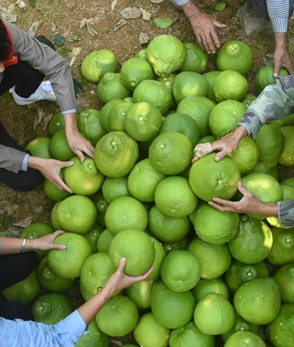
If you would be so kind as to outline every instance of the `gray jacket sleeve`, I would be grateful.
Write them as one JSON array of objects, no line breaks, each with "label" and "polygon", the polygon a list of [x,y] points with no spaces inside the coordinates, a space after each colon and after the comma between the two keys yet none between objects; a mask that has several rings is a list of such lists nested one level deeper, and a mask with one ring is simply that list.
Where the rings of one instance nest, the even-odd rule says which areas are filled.
[{"label": "gray jacket sleeve", "polygon": [[0,144],[0,168],[3,168],[14,173],[18,173],[21,167],[24,158],[26,154],[26,152],[22,152],[18,150],[11,147],[7,147],[3,145]]},{"label": "gray jacket sleeve", "polygon": [[60,107],[61,111],[65,111],[75,109],[79,104],[79,103],[75,95],[71,71],[69,64],[62,56],[46,45],[40,42],[36,39],[14,25],[10,23],[6,23],[11,33],[13,42],[13,48],[20,60],[28,62],[32,67],[46,75],[50,81]]}]

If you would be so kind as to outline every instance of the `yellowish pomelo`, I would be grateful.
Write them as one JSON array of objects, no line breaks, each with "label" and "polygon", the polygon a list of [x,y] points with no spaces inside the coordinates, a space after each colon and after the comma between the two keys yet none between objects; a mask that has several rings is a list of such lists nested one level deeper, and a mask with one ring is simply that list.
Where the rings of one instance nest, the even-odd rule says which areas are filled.
[{"label": "yellowish pomelo", "polygon": [[38,280],[41,286],[47,290],[53,292],[63,292],[72,287],[76,280],[72,279],[68,279],[61,277],[54,273],[48,264],[47,257],[43,258],[39,265],[37,270]]},{"label": "yellowish pomelo", "polygon": [[170,176],[162,179],[158,184],[155,190],[154,199],[156,205],[161,212],[165,215],[169,217],[175,218],[179,218],[189,216],[195,209],[197,205],[198,200],[196,196],[193,192],[189,184],[188,179],[178,176]]},{"label": "yellowish pomelo", "polygon": [[92,297],[100,292],[108,280],[115,271],[115,269],[108,254],[106,253],[96,253],[89,256],[84,262],[81,269],[80,278],[80,289],[84,299],[87,301]]},{"label": "yellowish pomelo", "polygon": [[65,182],[70,189],[76,194],[81,195],[91,195],[97,192],[101,187],[104,180],[104,176],[97,168],[93,159],[87,156],[85,158],[82,163],[79,158],[76,156],[71,159],[74,165],[64,168],[64,178]]},{"label": "yellowish pomelo", "polygon": [[234,70],[240,73],[245,75],[251,69],[253,62],[253,53],[250,47],[246,43],[239,41],[230,41],[223,45],[218,53],[217,57],[217,61],[216,61],[218,69],[223,71],[229,69]]},{"label": "yellowish pomelo", "polygon": [[[275,84],[276,81],[273,75],[274,71],[274,67],[272,66],[265,66],[260,68],[257,72],[255,76],[255,82],[256,88],[259,93],[267,86],[273,84]],[[287,70],[285,68],[281,68],[279,73],[281,76],[285,76],[289,74]]]},{"label": "yellowish pomelo", "polygon": [[200,138],[211,134],[208,122],[209,122],[209,116],[212,110],[215,106],[214,102],[207,98],[202,96],[191,96],[184,99],[179,103],[176,111],[179,113],[187,114],[196,121],[198,127],[199,133]]},{"label": "yellowish pomelo", "polygon": [[125,176],[123,177],[115,178],[111,177],[107,177],[104,181],[103,185],[102,186],[102,192],[105,200],[109,203],[120,197],[127,196],[131,195],[128,189],[128,178],[129,177]]},{"label": "yellowish pomelo", "polygon": [[287,264],[277,269],[277,270],[274,275],[274,277],[279,284],[280,285],[281,293],[281,297],[282,303],[289,303],[294,304],[294,294],[293,290],[294,276],[294,265],[292,262],[291,264]]},{"label": "yellowish pomelo", "polygon": [[95,109],[87,109],[82,111],[79,115],[78,126],[79,131],[83,134],[85,138],[89,140],[94,147],[100,139],[101,138],[106,134],[106,132],[102,126],[100,120],[101,116],[101,112]]},{"label": "yellowish pomelo", "polygon": [[293,152],[294,145],[293,141],[294,131],[294,126],[285,126],[280,128],[285,138],[285,143],[280,157],[277,162],[281,165],[285,166],[290,167],[294,166],[294,150]]},{"label": "yellowish pomelo", "polygon": [[173,330],[170,335],[169,344],[170,347],[193,347],[197,346],[206,347],[214,347],[215,345],[214,337],[202,333],[196,326],[193,321],[182,327]]},{"label": "yellowish pomelo", "polygon": [[178,292],[185,292],[192,289],[197,284],[200,279],[201,269],[201,264],[197,258],[192,254],[185,250],[179,250],[171,253],[166,256],[162,263],[161,268],[161,278],[164,284],[171,290]]},{"label": "yellowish pomelo", "polygon": [[223,334],[227,332],[234,326],[235,322],[235,312],[233,307],[230,302],[226,299],[220,294],[210,293],[201,300],[196,306],[194,313],[194,322],[198,329],[203,333],[209,335],[216,335]]},{"label": "yellowish pomelo", "polygon": [[83,334],[76,344],[75,347],[108,347],[110,342],[109,336],[105,334],[99,329],[95,320],[93,320],[89,325],[87,329],[88,330],[90,331],[85,334]]},{"label": "yellowish pomelo", "polygon": [[212,244],[223,244],[230,241],[238,232],[238,228],[240,219],[238,214],[233,212],[220,211],[206,203],[202,203],[196,210],[192,217],[192,221],[194,225],[195,231],[199,238],[203,239],[202,240]]},{"label": "yellowish pomelo", "polygon": [[67,298],[63,295],[59,293],[48,293],[50,294],[45,294],[38,297],[33,304],[32,308],[32,312],[34,316],[34,320],[37,322],[41,322],[48,325],[55,324],[69,315],[73,310]]},{"label": "yellowish pomelo", "polygon": [[228,243],[228,245],[230,252],[235,259],[243,263],[248,264],[253,264],[258,263],[265,259],[269,254],[273,243],[273,239],[271,231],[269,227],[262,221],[258,221],[249,217],[243,216],[240,221],[238,234]]},{"label": "yellowish pomelo", "polygon": [[117,105],[123,102],[123,100],[121,99],[113,99],[106,103],[101,110],[100,118],[100,122],[102,127],[106,132],[110,132],[110,124],[109,120],[112,109]]},{"label": "yellowish pomelo", "polygon": [[183,113],[173,113],[164,118],[159,133],[172,132],[177,132],[181,133],[187,137],[190,140],[193,147],[198,143],[199,139],[199,133],[198,126],[195,120],[191,117]]},{"label": "yellowish pomelo", "polygon": [[95,148],[94,158],[96,165],[101,172],[105,175],[109,177],[122,177],[128,174],[135,164],[139,154],[138,145],[134,139],[133,139],[126,133],[116,131],[118,132],[111,132],[107,134],[99,140]]},{"label": "yellowish pomelo", "polygon": [[245,77],[240,73],[233,70],[225,70],[219,74],[215,81],[213,89],[216,101],[219,102],[227,100],[235,100],[242,101],[247,93],[248,89],[248,83]]},{"label": "yellowish pomelo", "polygon": [[227,286],[224,282],[221,277],[218,277],[214,279],[200,279],[200,280],[197,284],[192,290],[196,303],[197,303],[210,293],[215,293],[223,295],[228,301],[229,299],[229,291]]},{"label": "yellowish pomelo", "polygon": [[51,157],[49,149],[50,139],[49,137],[39,137],[29,142],[25,148],[26,149],[30,151],[33,156],[47,159]]},{"label": "yellowish pomelo", "polygon": [[99,252],[103,252],[107,253],[109,250],[110,245],[114,237],[106,228],[101,234],[97,241],[97,251]]},{"label": "yellowish pomelo", "polygon": [[75,154],[69,146],[66,135],[65,131],[64,129],[56,132],[52,137],[50,141],[49,147],[49,151],[52,158],[55,159],[63,161],[67,161],[71,159]]},{"label": "yellowish pomelo", "polygon": [[128,275],[135,276],[141,275],[147,272],[151,267],[155,259],[155,251],[153,243],[151,237],[144,232],[139,230],[131,229],[126,229],[128,230],[123,230],[116,235],[112,241],[109,249],[109,253],[111,260],[116,268],[117,268],[122,257],[127,257],[127,263],[125,269],[125,271]]},{"label": "yellowish pomelo", "polygon": [[242,138],[237,147],[230,155],[240,171],[241,175],[242,175],[254,169],[258,161],[260,152],[258,147],[255,141],[250,137],[245,137],[243,138]]},{"label": "yellowish pomelo", "polygon": [[252,324],[246,321],[241,317],[237,314],[236,315],[236,321],[232,329],[230,330],[226,333],[221,335],[223,341],[226,342],[229,337],[235,333],[239,331],[248,331],[257,335],[259,335],[259,326],[257,325]]},{"label": "yellowish pomelo", "polygon": [[189,291],[177,293],[167,288],[163,283],[160,282],[155,284],[152,294],[151,301],[151,310],[157,322],[163,326],[169,329],[175,329],[181,327],[189,322],[192,318],[195,305],[193,294]]},{"label": "yellowish pomelo", "polygon": [[125,293],[135,304],[138,308],[146,309],[151,307],[151,295],[154,283],[156,283],[152,280],[145,280],[136,283],[125,289]]},{"label": "yellowish pomelo", "polygon": [[135,140],[144,142],[153,140],[157,135],[161,126],[162,122],[162,116],[160,112],[157,107],[150,103],[146,102],[139,102],[134,104],[127,110],[124,121],[124,126],[127,133]]},{"label": "yellowish pomelo", "polygon": [[105,228],[99,225],[97,223],[93,228],[92,230],[85,234],[83,234],[83,236],[89,243],[92,249],[92,252],[95,253],[97,252],[97,241],[101,234],[104,229]]},{"label": "yellowish pomelo", "polygon": [[244,346],[253,347],[266,347],[266,345],[264,341],[257,335],[251,332],[245,331],[240,331],[231,335],[226,342],[224,346],[225,347],[240,347]]},{"label": "yellowish pomelo", "polygon": [[154,317],[152,313],[147,313],[142,315],[139,320],[137,325],[134,330],[134,336],[136,341],[140,346],[149,347],[165,347],[168,343],[170,330],[164,327],[160,324],[157,321]]},{"label": "yellowish pomelo", "polygon": [[281,306],[281,309],[278,315],[272,322],[268,324],[267,329],[267,333],[271,342],[277,347],[292,347],[294,340],[293,330],[294,328],[294,322],[293,318],[294,312],[294,304],[286,304]]},{"label": "yellowish pomelo", "polygon": [[218,77],[221,72],[222,71],[210,71],[203,74],[208,84],[208,89],[206,97],[211,100],[214,101],[215,101],[215,99],[214,90],[213,90],[216,78]]},{"label": "yellowish pomelo", "polygon": [[167,114],[171,106],[172,100],[172,96],[171,92],[167,86],[160,82],[155,80],[144,80],[138,84],[133,93],[133,102],[136,103],[144,101],[153,105],[158,109],[163,116]]},{"label": "yellowish pomelo", "polygon": [[108,117],[109,131],[125,131],[125,125],[124,125],[126,114],[128,110],[133,104],[132,102],[125,101],[121,101],[121,102],[117,104],[112,107]]},{"label": "yellowish pomelo", "polygon": [[154,73],[152,68],[150,64],[144,59],[136,57],[132,58],[131,58],[124,62],[122,66],[120,74],[121,74],[121,80],[124,85],[130,90],[133,91],[140,82],[144,80],[154,79]]},{"label": "yellowish pomelo", "polygon": [[148,215],[146,210],[144,206],[141,202],[134,198],[129,196],[122,196],[112,201],[109,205],[106,211],[105,218],[105,222],[107,228],[111,234],[116,235],[123,230],[130,229],[136,229],[144,231],[146,229],[148,222]]},{"label": "yellowish pomelo", "polygon": [[81,67],[81,72],[84,78],[85,78],[89,81],[94,83],[98,83],[102,77],[106,72],[116,72],[118,65],[118,61],[115,55],[111,50],[105,49],[95,50],[89,54],[83,59]]},{"label": "yellowish pomelo", "polygon": [[186,49],[184,45],[180,40],[175,37],[171,35],[161,35],[154,38],[149,44],[146,51],[147,55],[147,59],[153,68],[157,76],[169,76],[173,72],[179,69],[184,61],[186,56]]},{"label": "yellowish pomelo", "polygon": [[39,283],[38,280],[36,270],[32,271],[30,275],[21,281],[20,281],[9,287],[2,290],[2,293],[5,298],[10,301],[12,300],[14,301],[18,301],[24,304],[28,304],[32,302],[36,299],[39,294],[41,288]]},{"label": "yellowish pomelo", "polygon": [[91,247],[88,241],[82,236],[77,234],[71,233],[66,233],[57,237],[54,242],[60,244],[67,246],[64,250],[59,250],[53,249],[48,252],[47,258],[48,264],[55,273],[61,277],[69,279],[76,278],[80,276],[82,266],[84,262],[92,253]]},{"label": "yellowish pomelo", "polygon": [[273,238],[273,244],[267,259],[272,265],[280,266],[285,264],[294,262],[294,255],[292,251],[294,244],[294,228],[286,229],[275,227],[271,227],[271,230]]},{"label": "yellowish pomelo", "polygon": [[127,186],[128,190],[131,194],[134,197],[140,201],[145,202],[150,202],[154,201],[154,193],[157,185],[165,176],[154,169],[150,162],[150,159],[146,158],[146,159],[140,161],[134,166],[129,175],[127,179]]},{"label": "yellowish pomelo", "polygon": [[261,262],[253,264],[245,264],[235,260],[234,259],[232,263],[225,275],[225,279],[227,284],[229,288],[232,292],[236,292],[237,290],[242,284],[255,278],[260,278],[269,277],[269,273],[267,268],[264,262]]},{"label": "yellowish pomelo", "polygon": [[84,234],[92,230],[96,223],[97,215],[97,210],[95,204],[88,198],[84,196],[78,195],[74,195],[67,198],[60,203],[57,210],[57,215],[58,221],[63,229],[68,232],[80,234]]},{"label": "yellowish pomelo", "polygon": [[234,306],[238,314],[244,319],[252,324],[261,325],[267,324],[273,321],[277,316],[279,312],[281,304],[281,297],[279,285],[275,279],[270,277],[271,278],[258,278],[242,284],[235,294],[234,299]]},{"label": "yellowish pomelo", "polygon": [[97,86],[97,96],[100,101],[105,104],[114,99],[123,99],[130,96],[131,95],[131,91],[126,88],[123,84],[121,80],[121,77],[119,73],[109,72],[108,72],[103,75]]},{"label": "yellowish pomelo", "polygon": [[99,328],[106,334],[110,336],[123,336],[130,333],[136,326],[138,321],[138,310],[132,300],[125,296],[121,295],[117,295],[114,297],[102,307],[96,316],[96,321]]},{"label": "yellowish pomelo", "polygon": [[208,55],[197,43],[191,42],[184,44],[186,49],[186,57],[179,70],[180,71],[190,71],[194,72],[201,73],[206,69],[208,61]]},{"label": "yellowish pomelo", "polygon": [[246,111],[246,106],[240,102],[236,100],[227,100],[221,102],[214,107],[209,115],[209,119],[208,123],[212,134],[217,138],[223,136],[231,131],[236,128],[237,125],[241,120]]},{"label": "yellowish pomelo", "polygon": [[169,217],[162,213],[155,204],[149,211],[149,228],[152,234],[159,240],[163,242],[175,242],[179,241],[185,237],[189,232],[191,228],[191,225],[188,217]]},{"label": "yellowish pomelo", "polygon": [[274,124],[264,124],[256,135],[255,140],[259,150],[259,159],[267,164],[270,168],[275,166],[281,155],[285,144],[285,137],[280,127]]},{"label": "yellowish pomelo", "polygon": [[[50,199],[54,201],[59,201],[63,200],[72,194],[66,191],[67,190],[60,189],[53,183],[46,178],[45,178],[43,182],[43,189],[46,196]],[[63,181],[64,177],[64,168],[63,168],[59,171],[59,175]]]},{"label": "yellowish pomelo", "polygon": [[149,157],[151,165],[153,166],[155,170],[165,175],[176,175],[186,170],[190,165],[193,155],[193,149],[192,145],[190,141],[187,137],[182,134],[175,132],[170,132],[166,133],[163,133],[157,136],[153,141],[149,148]]},{"label": "yellowish pomelo", "polygon": [[231,263],[231,257],[226,244],[218,245],[210,244],[198,238],[194,238],[189,246],[187,250],[195,256],[199,261],[201,265],[201,272],[200,277],[206,279],[214,279],[219,277],[225,273],[228,269]]},{"label": "yellowish pomelo", "polygon": [[225,199],[229,199],[233,197],[237,191],[237,183],[241,178],[240,172],[232,159],[228,157],[223,158],[220,162],[215,162],[215,153],[211,153],[197,161],[192,166],[189,175],[189,182],[192,189],[199,198],[205,201],[211,201],[215,197],[219,197]]},{"label": "yellowish pomelo", "polygon": [[208,84],[205,78],[200,74],[195,72],[183,71],[175,76],[172,86],[172,90],[173,96],[177,104],[181,101],[187,97],[192,96],[201,96],[206,97],[208,89]]}]

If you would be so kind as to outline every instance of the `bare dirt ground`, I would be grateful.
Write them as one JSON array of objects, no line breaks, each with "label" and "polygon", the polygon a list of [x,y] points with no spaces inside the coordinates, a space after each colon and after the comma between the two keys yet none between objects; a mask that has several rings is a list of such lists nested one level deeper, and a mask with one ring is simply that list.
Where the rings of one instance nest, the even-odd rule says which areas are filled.
[{"label": "bare dirt ground", "polygon": [[[90,107],[101,108],[96,96],[95,85],[84,80],[80,73],[81,62],[85,56],[93,50],[105,48],[111,49],[122,63],[145,46],[140,46],[139,39],[140,32],[147,33],[151,39],[155,36],[168,33],[176,36],[185,42],[193,42],[195,37],[189,23],[181,10],[167,0],[159,4],[152,3],[151,0],[118,0],[114,9],[111,9],[112,0],[86,0],[82,1],[70,0],[24,0],[25,8],[17,6],[5,16],[17,15],[16,25],[27,32],[37,22],[42,21],[35,31],[35,35],[44,35],[52,40],[57,33],[64,36],[66,40],[65,46],[57,46],[57,50],[70,62],[73,56],[73,49],[80,48],[80,52],[72,66],[73,76],[77,78],[83,85],[85,92],[78,95],[81,102],[79,111]],[[35,138],[41,136],[48,136],[47,126],[50,116],[58,112],[58,107],[53,103],[40,102],[29,107],[16,105],[12,100],[11,95],[8,93],[0,98],[1,120],[14,138],[21,144],[25,145]],[[262,64],[263,57],[268,53],[273,53],[274,45],[273,37],[270,32],[264,32],[247,37],[242,28],[235,13],[246,1],[228,0],[226,9],[221,13],[214,10],[218,1],[208,0],[197,1],[207,12],[227,26],[218,32],[222,43],[232,40],[241,40],[248,43],[254,51],[255,61],[252,71],[248,76],[249,81],[253,80],[254,73]],[[15,192],[0,184],[0,230],[5,231],[15,223],[29,217],[34,221],[48,221],[53,203],[45,197],[41,187],[32,192],[21,193]],[[114,27],[122,18],[120,11],[131,6],[141,7],[152,15],[150,20],[144,20],[140,18],[127,20],[128,24],[114,32]],[[159,17],[168,17],[176,21],[169,29],[158,29],[153,20]],[[86,26],[81,28],[82,19],[94,20],[90,25],[98,33],[94,36],[90,35]],[[16,3],[16,0],[2,0],[0,6],[4,9]],[[37,121],[40,114],[44,115],[40,122]],[[210,65],[213,69],[213,59],[212,55]],[[253,83],[250,92],[254,92]]]}]

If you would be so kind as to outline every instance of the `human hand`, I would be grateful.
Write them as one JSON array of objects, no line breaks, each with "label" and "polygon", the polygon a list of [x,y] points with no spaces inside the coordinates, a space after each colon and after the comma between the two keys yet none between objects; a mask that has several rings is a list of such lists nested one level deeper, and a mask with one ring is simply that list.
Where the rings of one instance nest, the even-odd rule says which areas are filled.
[{"label": "human hand", "polygon": [[54,249],[63,250],[67,247],[66,246],[61,244],[55,243],[54,241],[57,237],[65,232],[61,230],[58,230],[54,232],[41,237],[36,239],[27,240],[26,247],[36,251],[38,250],[42,250],[44,251]]},{"label": "human hand", "polygon": [[196,3],[190,1],[182,6],[182,7],[188,19],[189,19],[197,40],[200,46],[208,52],[206,53],[215,53],[216,49],[220,47],[220,42],[215,28],[221,28],[225,27],[225,25],[212,18],[208,15],[200,10]]},{"label": "human hand", "polygon": [[80,132],[76,131],[70,133],[68,134],[67,132],[67,140],[69,145],[72,150],[79,158],[81,162],[83,162],[85,158],[84,154],[82,153],[86,153],[89,157],[93,158],[94,156],[94,148],[90,142],[86,139],[84,137]]},{"label": "human hand", "polygon": [[274,55],[274,77],[276,78],[279,76],[280,70],[283,67],[287,69],[290,74],[293,74],[294,72],[292,64],[290,55],[288,50],[287,43],[286,33],[275,33],[276,43],[276,47]]}]

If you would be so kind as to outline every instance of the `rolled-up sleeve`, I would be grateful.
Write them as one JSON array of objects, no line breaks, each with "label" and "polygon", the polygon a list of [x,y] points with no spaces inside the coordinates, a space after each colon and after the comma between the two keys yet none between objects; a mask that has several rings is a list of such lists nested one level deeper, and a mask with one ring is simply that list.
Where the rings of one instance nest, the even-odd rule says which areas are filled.
[{"label": "rolled-up sleeve", "polygon": [[289,227],[293,227],[294,225],[294,200],[284,200],[286,201],[282,201],[278,202],[278,218],[280,222],[283,226]]},{"label": "rolled-up sleeve", "polygon": [[26,155],[26,153],[18,150],[11,147],[8,147],[0,144],[0,168],[3,168],[14,173],[18,173],[21,168],[24,158]]},{"label": "rolled-up sleeve", "polygon": [[288,28],[288,22],[290,11],[290,7],[289,0],[266,0],[268,12],[272,26],[274,32],[287,32]]}]

